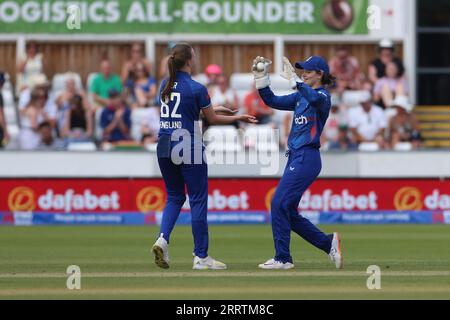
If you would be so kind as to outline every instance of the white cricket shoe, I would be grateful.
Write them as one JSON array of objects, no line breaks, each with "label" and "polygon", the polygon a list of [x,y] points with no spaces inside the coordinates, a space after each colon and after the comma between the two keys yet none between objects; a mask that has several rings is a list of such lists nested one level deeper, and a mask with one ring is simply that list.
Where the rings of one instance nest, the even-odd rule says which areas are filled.
[{"label": "white cricket shoe", "polygon": [[212,258],[212,257],[208,256],[205,258],[199,258],[198,256],[194,256],[193,263],[193,269],[196,270],[222,270],[227,269],[227,268],[226,264]]},{"label": "white cricket shoe", "polygon": [[152,251],[155,256],[155,264],[159,267],[164,269],[168,269],[169,267],[169,261],[168,244],[166,240],[161,236],[156,240],[156,241],[152,248]]},{"label": "white cricket shoe", "polygon": [[338,232],[334,232],[333,234],[332,243],[331,249],[329,254],[331,261],[333,261],[334,262],[337,269],[342,269],[343,267],[343,258],[341,249],[339,233]]},{"label": "white cricket shoe", "polygon": [[270,259],[264,263],[263,264],[259,264],[258,267],[262,269],[270,269],[285,270],[294,268],[294,264],[289,262],[283,263],[272,258],[273,259]]}]

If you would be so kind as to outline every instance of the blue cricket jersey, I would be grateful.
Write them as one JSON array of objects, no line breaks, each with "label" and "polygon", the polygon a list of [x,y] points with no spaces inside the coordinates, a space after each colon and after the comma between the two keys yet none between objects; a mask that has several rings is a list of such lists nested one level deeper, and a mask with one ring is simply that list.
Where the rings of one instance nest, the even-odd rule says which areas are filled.
[{"label": "blue cricket jersey", "polygon": [[258,91],[264,102],[271,107],[279,110],[294,111],[291,130],[288,139],[288,148],[291,150],[297,150],[304,146],[308,146],[316,148],[320,148],[320,136],[329,114],[331,106],[331,98],[329,92],[323,87],[313,89],[305,83],[297,83],[298,92],[283,96],[275,96],[269,86]]},{"label": "blue cricket jersey", "polygon": [[190,74],[181,71],[177,71],[175,82],[169,96],[169,100],[164,102],[161,96],[162,92],[168,79],[164,79],[162,82],[159,95],[161,108],[160,113],[160,124],[159,137],[166,135],[170,136],[178,129],[183,129],[189,132],[193,146],[194,140],[194,134],[200,134],[199,122],[201,109],[207,108],[211,106],[210,98],[206,87],[192,79]]}]

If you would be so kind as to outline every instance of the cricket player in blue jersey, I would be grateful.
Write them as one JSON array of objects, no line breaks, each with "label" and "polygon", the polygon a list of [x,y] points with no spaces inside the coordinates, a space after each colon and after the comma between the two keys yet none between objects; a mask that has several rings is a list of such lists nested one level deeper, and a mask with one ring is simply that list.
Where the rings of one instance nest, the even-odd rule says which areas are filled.
[{"label": "cricket player in blue jersey", "polygon": [[293,261],[290,253],[290,239],[292,230],[311,244],[328,254],[338,269],[343,268],[343,259],[340,244],[339,234],[337,232],[327,235],[321,231],[307,219],[298,214],[298,206],[303,194],[315,180],[321,171],[320,144],[320,136],[329,114],[331,106],[330,95],[325,86],[332,84],[335,78],[330,74],[326,60],[319,56],[312,56],[305,61],[296,63],[295,68],[303,70],[302,78],[298,77],[295,70],[287,58],[283,58],[283,77],[289,80],[290,86],[297,92],[283,96],[275,96],[270,87],[270,81],[268,71],[271,61],[259,56],[253,62],[252,71],[254,75],[256,87],[261,97],[268,106],[280,110],[294,111],[291,131],[288,140],[288,161],[283,175],[275,192],[271,205],[272,228],[275,250],[275,257],[258,266],[263,269],[290,269],[294,267]]},{"label": "cricket player in blue jersey", "polygon": [[173,48],[168,60],[169,78],[162,81],[160,95],[161,108],[160,115],[160,128],[157,149],[158,161],[167,192],[167,200],[163,213],[159,236],[152,248],[156,265],[162,268],[169,268],[169,256],[168,247],[171,234],[186,198],[185,193],[186,186],[191,209],[192,225],[192,231],[194,240],[193,261],[193,269],[226,269],[226,265],[208,256],[208,232],[207,215],[208,187],[207,166],[204,156],[204,148],[199,123],[200,112],[210,124],[230,124],[236,121],[244,121],[250,123],[257,123],[256,119],[249,115],[232,115],[216,114],[216,110],[222,113],[233,113],[224,107],[212,107],[206,87],[193,80],[191,74],[196,58],[193,48],[188,43],[178,43]]}]

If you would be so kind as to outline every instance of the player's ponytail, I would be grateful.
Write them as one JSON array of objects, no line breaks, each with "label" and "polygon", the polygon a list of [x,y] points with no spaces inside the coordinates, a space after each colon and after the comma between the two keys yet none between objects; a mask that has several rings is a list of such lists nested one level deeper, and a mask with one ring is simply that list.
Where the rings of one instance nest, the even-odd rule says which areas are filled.
[{"label": "player's ponytail", "polygon": [[171,90],[174,85],[177,71],[184,67],[188,61],[192,59],[192,47],[187,43],[177,43],[173,48],[169,57],[168,61],[168,65],[169,77],[161,93],[161,97],[164,101],[168,100]]},{"label": "player's ponytail", "polygon": [[335,85],[336,81],[336,77],[331,74],[323,74],[321,81],[322,85],[329,87],[333,87]]}]

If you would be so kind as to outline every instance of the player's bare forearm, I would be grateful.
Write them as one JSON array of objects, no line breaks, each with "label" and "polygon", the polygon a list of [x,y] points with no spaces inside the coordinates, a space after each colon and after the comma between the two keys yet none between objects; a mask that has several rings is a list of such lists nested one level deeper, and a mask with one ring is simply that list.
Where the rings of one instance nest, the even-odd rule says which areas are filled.
[{"label": "player's bare forearm", "polygon": [[239,110],[233,110],[223,106],[214,106],[213,109],[217,115],[219,112],[219,114],[222,113],[226,115],[233,115]]},{"label": "player's bare forearm", "polygon": [[240,120],[238,116],[233,116],[219,115],[217,113],[213,124],[230,124]]},{"label": "player's bare forearm", "polygon": [[209,123],[215,125],[213,124],[220,125],[220,124],[224,125],[233,123],[237,121],[242,121],[250,123],[257,123],[257,121],[253,116],[247,115],[241,115],[237,116],[233,115],[229,116],[225,115],[220,115],[215,113],[214,109],[210,107],[211,108],[206,108],[202,110],[205,117]]}]

